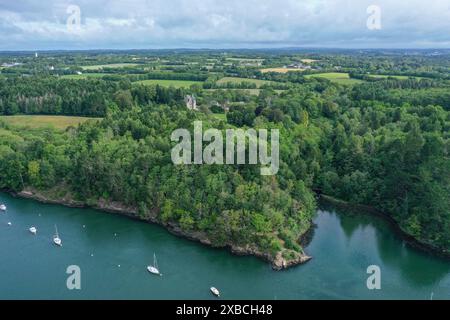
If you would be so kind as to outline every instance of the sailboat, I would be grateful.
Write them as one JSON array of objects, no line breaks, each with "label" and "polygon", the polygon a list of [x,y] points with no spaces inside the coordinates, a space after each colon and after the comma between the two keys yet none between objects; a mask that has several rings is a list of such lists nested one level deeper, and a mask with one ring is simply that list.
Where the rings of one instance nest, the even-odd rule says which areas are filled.
[{"label": "sailboat", "polygon": [[30,233],[33,233],[31,234],[36,235],[37,231],[37,228],[33,226],[29,228]]},{"label": "sailboat", "polygon": [[159,270],[158,267],[157,263],[156,254],[154,254],[154,260],[153,265],[151,265],[147,266],[147,270],[151,273],[153,274],[162,276],[162,275]]},{"label": "sailboat", "polygon": [[58,246],[62,246],[62,241],[59,236],[56,224],[55,226],[55,235],[53,237],[53,242]]},{"label": "sailboat", "polygon": [[0,204],[0,211],[6,211],[7,209],[6,205],[2,204]]},{"label": "sailboat", "polygon": [[213,294],[218,297],[220,297],[220,293],[218,289],[214,287],[211,287],[210,289]]}]

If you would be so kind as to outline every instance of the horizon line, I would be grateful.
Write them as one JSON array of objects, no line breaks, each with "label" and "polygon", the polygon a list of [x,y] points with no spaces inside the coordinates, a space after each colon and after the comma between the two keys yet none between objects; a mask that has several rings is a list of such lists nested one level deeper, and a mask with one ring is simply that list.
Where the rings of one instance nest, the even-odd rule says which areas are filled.
[{"label": "horizon line", "polygon": [[262,50],[266,51],[271,50],[337,50],[360,51],[377,51],[381,50],[396,51],[404,50],[413,51],[425,51],[429,50],[444,51],[449,51],[450,47],[446,48],[426,47],[363,47],[359,48],[355,47],[304,47],[289,46],[285,47],[260,47],[250,48],[244,47],[216,48],[202,47],[204,48],[181,47],[172,47],[150,48],[95,48],[73,49],[22,49],[0,50],[0,53],[10,53],[33,52],[77,52],[100,51],[174,51],[178,50],[195,51],[229,51],[242,50],[255,51]]}]

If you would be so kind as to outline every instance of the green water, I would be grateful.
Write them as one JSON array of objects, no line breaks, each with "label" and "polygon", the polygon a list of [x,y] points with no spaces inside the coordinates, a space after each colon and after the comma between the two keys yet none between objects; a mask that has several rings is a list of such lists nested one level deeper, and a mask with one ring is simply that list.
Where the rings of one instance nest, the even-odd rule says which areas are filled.
[{"label": "green water", "polygon": [[[171,235],[161,227],[132,220],[125,217],[84,209],[74,209],[19,199],[0,193],[0,202],[8,205],[8,211],[0,214],[0,299],[212,299],[208,287],[215,286],[220,289],[223,299],[408,299],[412,298],[425,299],[450,299],[450,262],[419,252],[408,247],[396,236],[385,222],[376,217],[335,212],[329,209],[319,211],[315,221],[317,227],[306,250],[314,258],[309,263],[281,272],[272,271],[268,264],[253,257],[235,257],[225,250],[214,249]],[[78,265],[81,269],[81,290],[68,290],[66,286],[66,268],[70,265]],[[368,290],[366,286],[366,270],[369,265],[378,265],[381,269],[381,290]],[[145,267],[152,262],[155,251],[163,277],[150,275]],[[64,246],[58,249],[51,241],[56,223]],[[27,231],[32,224],[38,227],[38,233],[35,237]]]}]

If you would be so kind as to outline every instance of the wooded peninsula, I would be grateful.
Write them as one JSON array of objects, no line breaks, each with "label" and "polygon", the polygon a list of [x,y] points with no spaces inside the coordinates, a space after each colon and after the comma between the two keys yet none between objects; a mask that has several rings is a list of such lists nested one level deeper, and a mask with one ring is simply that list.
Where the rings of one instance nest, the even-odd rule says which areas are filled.
[{"label": "wooded peninsula", "polygon": [[[302,237],[310,230],[317,205],[317,194],[324,194],[350,203],[370,206],[389,215],[405,233],[439,253],[450,255],[450,51],[419,51],[412,54],[402,51],[353,51],[249,50],[185,51],[155,50],[151,51],[86,52],[4,53],[0,57],[0,189],[17,194],[35,195],[42,200],[127,212],[140,219],[162,224],[174,232],[216,247],[230,247],[235,253],[256,255],[271,261],[277,269],[309,260],[302,247]],[[171,160],[171,133],[180,127],[193,131],[194,121],[202,121],[204,129],[278,129],[280,133],[279,170],[274,176],[261,176],[260,165],[174,165]]]}]

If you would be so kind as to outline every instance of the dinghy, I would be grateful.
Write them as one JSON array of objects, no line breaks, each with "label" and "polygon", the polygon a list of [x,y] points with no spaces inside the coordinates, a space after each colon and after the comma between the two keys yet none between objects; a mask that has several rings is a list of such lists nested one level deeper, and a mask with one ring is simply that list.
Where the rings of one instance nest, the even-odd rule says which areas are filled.
[{"label": "dinghy", "polygon": [[220,297],[220,293],[219,290],[214,287],[211,287],[210,289],[213,294],[214,295],[218,297]]}]

